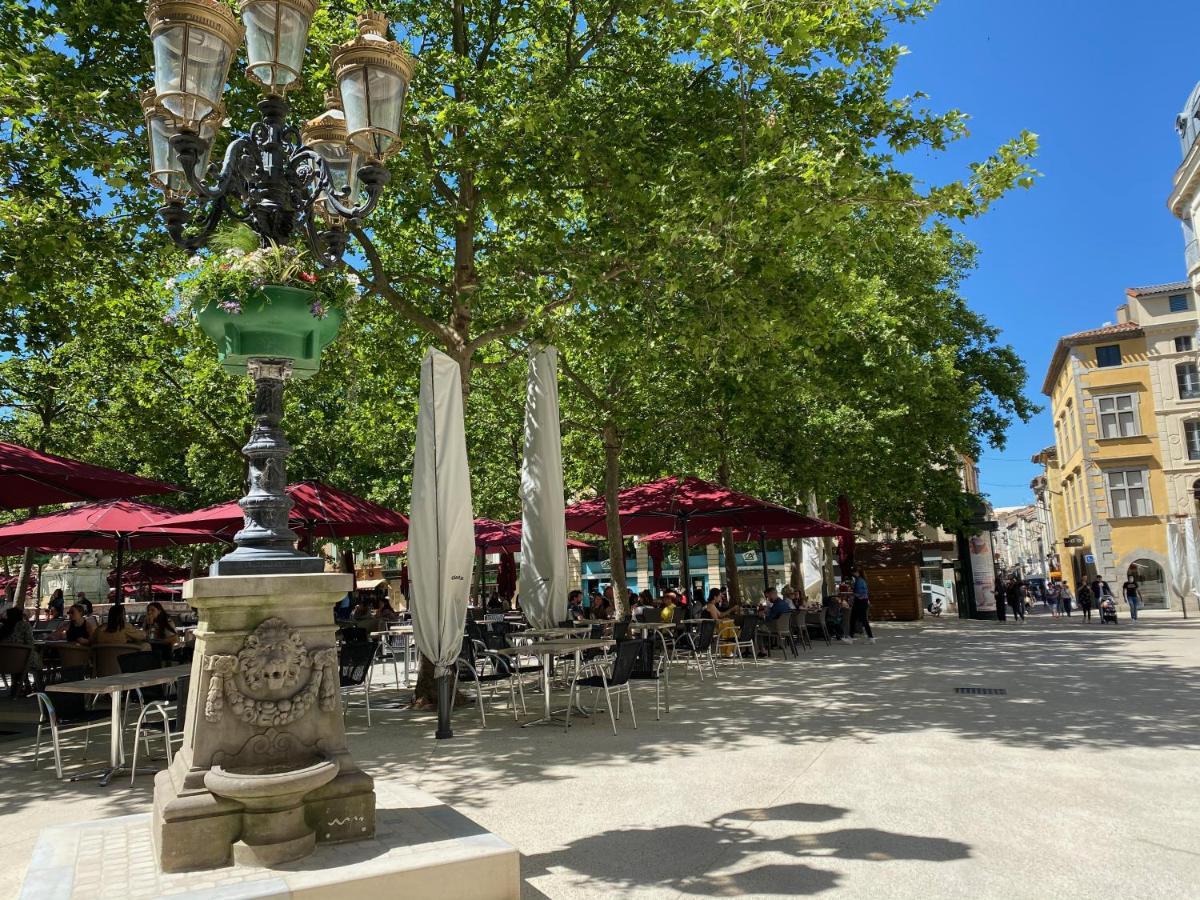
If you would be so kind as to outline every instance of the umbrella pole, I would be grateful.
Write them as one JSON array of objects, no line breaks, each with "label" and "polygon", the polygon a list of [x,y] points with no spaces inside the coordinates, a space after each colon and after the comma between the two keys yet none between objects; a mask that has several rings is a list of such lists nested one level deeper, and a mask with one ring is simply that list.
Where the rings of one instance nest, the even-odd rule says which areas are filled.
[{"label": "umbrella pole", "polygon": [[760,528],[759,541],[759,547],[762,564],[762,568],[764,583],[764,593],[770,586],[769,568],[768,565],[765,529]]},{"label": "umbrella pole", "polygon": [[437,679],[438,685],[438,723],[435,739],[448,739],[454,736],[450,723],[450,719],[453,702],[453,678],[451,673],[448,669],[444,674]]},{"label": "umbrella pole", "polygon": [[481,607],[486,607],[485,587],[486,565],[486,557],[485,548],[479,546],[479,578],[478,597]]},{"label": "umbrella pole", "polygon": [[681,556],[681,576],[680,585],[682,595],[689,607],[691,603],[691,584],[688,551],[688,535],[687,518],[686,514],[681,517],[681,535],[682,539]]},{"label": "umbrella pole", "polygon": [[118,534],[116,552],[116,593],[115,602],[122,605],[124,601],[123,592],[123,555],[125,540],[124,535]]}]

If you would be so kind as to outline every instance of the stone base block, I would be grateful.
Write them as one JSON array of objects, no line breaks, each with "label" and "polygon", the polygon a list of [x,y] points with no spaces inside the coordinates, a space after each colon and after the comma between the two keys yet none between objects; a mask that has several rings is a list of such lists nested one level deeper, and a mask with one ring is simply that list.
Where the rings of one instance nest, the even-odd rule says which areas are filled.
[{"label": "stone base block", "polygon": [[446,900],[517,900],[521,896],[518,850],[428,794],[408,786],[376,783],[377,805],[375,837],[350,843],[318,845],[312,854],[294,862],[267,868],[239,865],[201,872],[163,873],[154,866],[149,813],[44,829],[38,838],[19,900],[92,900],[96,897],[120,897],[125,900],[171,897],[199,900],[246,898],[302,898],[306,900],[334,900],[407,897]]}]

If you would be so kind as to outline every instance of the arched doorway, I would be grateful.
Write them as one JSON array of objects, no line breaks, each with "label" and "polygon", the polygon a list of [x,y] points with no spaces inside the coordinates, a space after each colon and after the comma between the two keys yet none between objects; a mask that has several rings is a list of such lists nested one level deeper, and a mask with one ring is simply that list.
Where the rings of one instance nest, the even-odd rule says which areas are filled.
[{"label": "arched doorway", "polygon": [[1143,605],[1147,608],[1167,608],[1167,587],[1163,568],[1155,561],[1144,558],[1140,558],[1133,561],[1128,568],[1127,576],[1131,574],[1137,580]]}]

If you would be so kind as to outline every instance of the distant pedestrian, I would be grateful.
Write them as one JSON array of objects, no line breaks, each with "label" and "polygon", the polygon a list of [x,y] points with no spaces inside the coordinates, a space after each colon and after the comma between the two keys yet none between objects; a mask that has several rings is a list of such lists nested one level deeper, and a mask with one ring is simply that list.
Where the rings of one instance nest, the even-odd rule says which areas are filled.
[{"label": "distant pedestrian", "polygon": [[1022,585],[1018,578],[1014,576],[1010,576],[1005,587],[1005,597],[1013,612],[1014,621],[1025,622],[1024,605],[1024,599]]},{"label": "distant pedestrian", "polygon": [[856,638],[859,622],[862,626],[869,643],[876,643],[869,620],[869,589],[863,570],[859,567],[855,572],[854,580],[852,585],[853,599],[850,620],[850,636],[852,641]]},{"label": "distant pedestrian", "polygon": [[1077,598],[1084,621],[1091,622],[1091,613],[1094,603],[1094,599],[1091,588],[1086,581],[1081,581],[1077,589]]},{"label": "distant pedestrian", "polygon": [[996,614],[997,620],[1003,622],[1007,620],[1007,596],[1006,592],[1007,582],[1007,578],[1002,578],[997,575],[994,582],[994,593]]},{"label": "distant pedestrian", "polygon": [[1134,575],[1130,574],[1123,586],[1123,592],[1125,600],[1129,608],[1131,620],[1136,623],[1138,619],[1138,611],[1141,600],[1138,584]]}]

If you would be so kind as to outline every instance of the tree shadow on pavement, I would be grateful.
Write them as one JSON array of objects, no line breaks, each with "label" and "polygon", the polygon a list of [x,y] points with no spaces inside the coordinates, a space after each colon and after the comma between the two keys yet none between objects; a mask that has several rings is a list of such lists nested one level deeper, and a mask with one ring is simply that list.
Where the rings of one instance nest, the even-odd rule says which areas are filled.
[{"label": "tree shadow on pavement", "polygon": [[817,893],[839,887],[842,875],[809,863],[824,858],[844,858],[877,862],[908,860],[949,861],[970,858],[970,846],[946,839],[897,834],[870,828],[824,831],[801,830],[782,836],[763,835],[753,826],[771,822],[827,822],[844,816],[848,810],[812,804],[789,804],[778,807],[741,810],[719,816],[701,825],[616,829],[586,836],[552,852],[523,857],[522,874],[526,880],[550,874],[574,876],[592,886],[627,892],[657,888],[674,890],[686,895],[728,897],[750,894],[792,896]]}]

